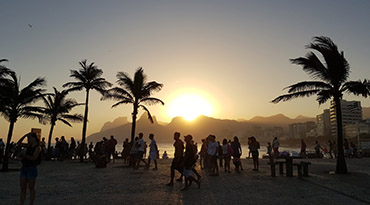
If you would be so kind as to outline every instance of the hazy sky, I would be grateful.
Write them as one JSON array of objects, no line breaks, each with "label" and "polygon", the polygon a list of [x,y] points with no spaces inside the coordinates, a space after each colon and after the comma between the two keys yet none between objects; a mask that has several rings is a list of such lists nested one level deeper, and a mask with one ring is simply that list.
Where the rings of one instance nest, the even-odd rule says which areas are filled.
[{"label": "hazy sky", "polygon": [[[49,91],[54,86],[60,89],[62,84],[71,80],[69,69],[79,69],[78,61],[85,59],[95,62],[104,72],[104,77],[111,82],[115,82],[117,71],[128,72],[132,75],[139,66],[143,67],[148,78],[164,84],[163,90],[154,95],[166,102],[165,106],[151,106],[150,111],[161,121],[168,122],[171,118],[168,113],[171,102],[183,93],[197,93],[205,97],[214,108],[214,112],[209,116],[227,119],[250,118],[257,115],[266,116],[282,113],[290,117],[295,117],[300,114],[307,116],[315,116],[329,105],[319,106],[314,97],[295,100],[275,105],[270,103],[272,99],[284,93],[283,88],[296,82],[309,79],[308,75],[298,66],[290,64],[289,59],[305,55],[308,51],[303,47],[311,42],[313,36],[322,35],[329,36],[343,50],[352,70],[350,79],[354,80],[370,78],[370,0],[346,1],[333,0],[303,1],[259,1],[214,1],[91,1],[42,1],[0,1],[0,58],[7,58],[10,62],[5,64],[20,74],[23,87],[40,75],[47,78]],[[100,96],[94,91],[91,97],[88,130],[88,135],[99,131],[104,121],[111,121],[120,116],[129,116],[133,108],[129,105],[124,105],[114,109],[110,108],[114,101],[100,101]],[[49,128],[31,120],[19,120],[15,125],[14,140],[33,127],[42,127],[42,135],[47,136]],[[58,122],[54,135],[80,138],[82,124],[75,124],[72,129]],[[5,138],[8,130],[8,124],[4,119],[0,119],[0,137]],[[363,99],[345,95],[346,100],[361,99],[363,106],[370,106],[370,99]],[[84,102],[85,92],[81,92],[70,95],[80,102]],[[74,110],[77,114],[84,112],[82,107]]]}]

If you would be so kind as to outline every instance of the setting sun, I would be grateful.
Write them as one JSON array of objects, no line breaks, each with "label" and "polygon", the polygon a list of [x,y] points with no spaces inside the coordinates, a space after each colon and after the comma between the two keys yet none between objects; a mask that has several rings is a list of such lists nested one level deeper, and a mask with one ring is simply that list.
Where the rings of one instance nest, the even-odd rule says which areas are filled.
[{"label": "setting sun", "polygon": [[205,115],[207,116],[213,113],[213,108],[209,102],[204,98],[201,96],[193,94],[185,94],[187,95],[182,95],[174,99],[170,104],[169,111],[169,115],[172,117],[181,116],[185,118],[185,119],[189,121],[193,120],[200,115]]}]

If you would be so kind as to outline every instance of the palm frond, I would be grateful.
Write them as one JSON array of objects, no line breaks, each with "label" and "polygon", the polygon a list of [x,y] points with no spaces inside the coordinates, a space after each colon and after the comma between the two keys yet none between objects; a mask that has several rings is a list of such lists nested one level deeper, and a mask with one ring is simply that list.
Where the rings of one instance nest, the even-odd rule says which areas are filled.
[{"label": "palm frond", "polygon": [[150,105],[158,104],[159,103],[163,105],[165,104],[163,101],[157,98],[152,97],[148,97],[148,98],[141,99],[140,102],[140,103],[144,103]]},{"label": "palm frond", "polygon": [[288,89],[288,93],[301,92],[301,91],[312,90],[316,90],[323,89],[327,90],[328,89],[332,89],[332,86],[324,82],[318,81],[303,81],[289,86],[283,89]]},{"label": "palm frond", "polygon": [[125,99],[127,100],[122,100],[112,105],[111,108],[114,108],[122,104],[128,104],[132,103],[131,99]]},{"label": "palm frond", "polygon": [[154,121],[149,110],[143,105],[140,105],[138,106],[142,108],[147,112],[148,116],[148,120],[152,123],[154,123]]},{"label": "palm frond", "polygon": [[370,93],[368,84],[367,80],[364,80],[362,83],[359,79],[359,81],[348,81],[344,83],[340,91],[343,92],[351,93],[355,95],[363,95],[361,96],[366,97],[370,96]]},{"label": "palm frond", "polygon": [[316,94],[320,92],[322,90],[306,90],[308,91],[303,91],[289,94],[283,95],[280,96],[272,100],[271,102],[277,104],[275,103],[279,103],[281,101],[288,101],[295,98],[304,97],[308,97]]}]

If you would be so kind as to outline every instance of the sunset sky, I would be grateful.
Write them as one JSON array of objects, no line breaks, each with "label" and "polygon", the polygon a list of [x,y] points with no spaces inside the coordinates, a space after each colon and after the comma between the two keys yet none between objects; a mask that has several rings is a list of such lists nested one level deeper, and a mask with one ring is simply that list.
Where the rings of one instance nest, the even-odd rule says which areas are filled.
[{"label": "sunset sky", "polygon": [[[14,70],[20,75],[23,87],[39,76],[47,78],[47,88],[50,92],[54,86],[61,90],[61,84],[74,80],[69,77],[71,69],[79,69],[78,62],[83,59],[96,63],[104,72],[103,77],[114,84],[118,71],[124,71],[132,76],[137,68],[142,66],[150,81],[154,80],[164,84],[163,90],[153,95],[165,101],[166,105],[149,106],[151,112],[159,121],[168,122],[172,119],[170,107],[183,96],[193,96],[211,108],[206,114],[212,117],[227,119],[249,119],[255,116],[269,116],[282,113],[292,118],[301,115],[313,117],[328,108],[328,104],[319,106],[314,97],[295,100],[274,105],[269,101],[284,93],[283,88],[296,82],[309,79],[308,75],[302,71],[301,67],[290,64],[289,59],[304,56],[308,51],[304,46],[311,42],[313,36],[325,35],[330,37],[344,53],[351,66],[350,80],[370,79],[370,0],[346,1],[337,0],[319,1],[296,1],[292,0],[266,1],[213,1],[97,1],[47,1],[2,1],[0,5],[0,59],[5,58],[9,60],[5,65]],[[127,104],[111,110],[112,101],[101,101],[98,93],[93,91],[90,100],[88,135],[99,131],[104,122],[123,116],[131,117],[132,106]],[[21,119],[16,123],[13,139],[17,139],[33,127],[42,127],[42,135],[47,136],[50,127],[41,125],[35,120]],[[58,122],[54,134],[57,136],[75,137],[80,140],[82,124],[74,124],[72,129]],[[5,139],[8,129],[8,122],[0,118],[0,138]],[[363,107],[370,107],[370,99],[364,99],[351,96],[343,96],[348,100],[360,99]],[[77,92],[70,96],[84,103],[85,92]],[[83,106],[73,111],[83,114]]]}]

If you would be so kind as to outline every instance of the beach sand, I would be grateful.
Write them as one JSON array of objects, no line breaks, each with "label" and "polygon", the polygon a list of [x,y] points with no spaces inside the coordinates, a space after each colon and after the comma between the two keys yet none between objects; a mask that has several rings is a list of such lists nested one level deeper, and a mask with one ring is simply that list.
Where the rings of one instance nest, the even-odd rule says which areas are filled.
[{"label": "beach sand", "polygon": [[[203,178],[200,189],[194,184],[186,191],[180,191],[184,184],[176,181],[173,187],[164,186],[169,182],[170,169],[169,169],[171,160],[159,160],[158,171],[144,170],[142,166],[137,170],[125,167],[121,160],[108,164],[107,168],[95,168],[92,163],[80,163],[76,161],[44,161],[39,167],[39,174],[36,185],[36,199],[35,204],[161,204],[370,204],[370,158],[361,159],[347,159],[347,163],[350,174],[346,175],[330,175],[329,171],[335,170],[335,160],[327,159],[306,159],[312,163],[309,169],[310,177],[299,179],[294,167],[294,177],[279,176],[271,177],[267,160],[260,160],[260,172],[252,171],[252,160],[242,160],[244,170],[240,173],[224,173],[221,168],[219,177],[209,176],[201,171]],[[11,171],[7,173],[0,172],[0,204],[19,204],[19,171]],[[9,168],[20,169],[20,162],[12,161]],[[27,195],[27,205],[29,195]]]}]

